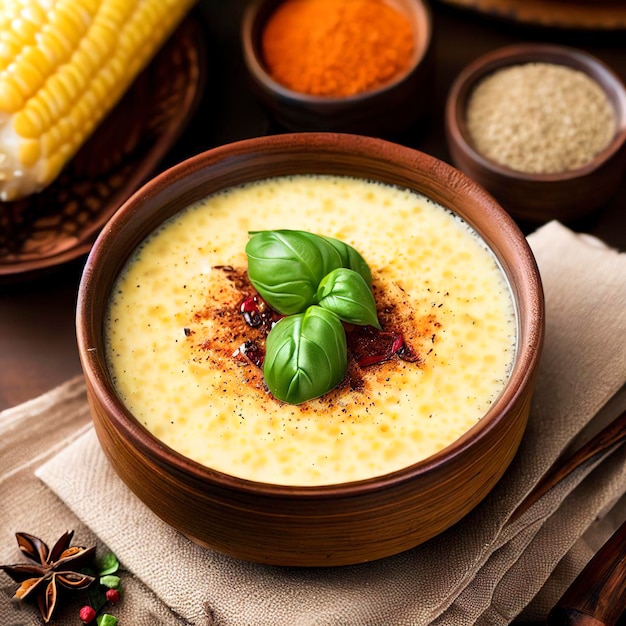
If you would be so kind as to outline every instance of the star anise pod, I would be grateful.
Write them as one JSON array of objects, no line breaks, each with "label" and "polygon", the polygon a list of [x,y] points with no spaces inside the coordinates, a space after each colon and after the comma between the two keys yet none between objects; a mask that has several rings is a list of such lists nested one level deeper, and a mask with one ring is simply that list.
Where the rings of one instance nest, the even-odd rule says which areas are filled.
[{"label": "star anise pod", "polygon": [[4,570],[13,580],[22,584],[15,593],[14,598],[22,600],[35,597],[44,622],[48,624],[58,604],[58,585],[71,589],[85,589],[96,579],[78,570],[93,559],[95,554],[95,546],[91,548],[70,545],[74,531],[67,531],[57,541],[51,550],[42,540],[29,534],[20,532],[15,534],[20,550],[36,564],[0,565],[0,569]]}]

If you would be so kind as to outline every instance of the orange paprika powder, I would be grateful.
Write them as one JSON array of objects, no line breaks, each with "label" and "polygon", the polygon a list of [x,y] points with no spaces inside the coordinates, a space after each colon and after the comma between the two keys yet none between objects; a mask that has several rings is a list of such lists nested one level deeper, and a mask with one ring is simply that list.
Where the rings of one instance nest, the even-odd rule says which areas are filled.
[{"label": "orange paprika powder", "polygon": [[334,97],[349,96],[375,89],[387,83],[408,69],[415,49],[414,33],[409,18],[382,0],[286,0],[272,14],[264,27],[261,44],[265,62],[271,76],[278,82],[292,90],[312,95]]}]

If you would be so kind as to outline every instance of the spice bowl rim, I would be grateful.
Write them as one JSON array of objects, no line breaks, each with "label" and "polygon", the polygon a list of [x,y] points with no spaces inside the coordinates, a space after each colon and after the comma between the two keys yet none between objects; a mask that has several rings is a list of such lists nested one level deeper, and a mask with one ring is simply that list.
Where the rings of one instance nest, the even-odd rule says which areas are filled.
[{"label": "spice bowl rim", "polygon": [[434,88],[434,32],[432,12],[426,0],[401,0],[414,30],[416,43],[413,62],[408,68],[383,85],[351,95],[341,96],[313,95],[291,89],[275,80],[266,69],[260,47],[260,39],[263,27],[273,8],[284,0],[255,0],[244,9],[240,31],[241,50],[251,93],[269,111],[271,119],[288,132],[341,132],[383,137],[394,137],[410,129],[433,112],[431,99],[423,97],[423,93]]},{"label": "spice bowl rim", "polygon": [[[445,125],[448,144],[452,143],[481,168],[501,177],[517,181],[547,183],[574,180],[591,174],[616,155],[626,145],[626,87],[616,72],[606,63],[592,54],[574,47],[559,44],[527,42],[509,45],[487,52],[468,64],[456,77],[449,90],[445,107]],[[529,63],[543,62],[566,66],[583,72],[598,84],[607,97],[615,114],[615,133],[608,145],[588,161],[579,167],[561,172],[533,173],[516,170],[486,157],[475,148],[465,121],[467,105],[474,88],[486,77],[503,68]]]},{"label": "spice bowl rim", "polygon": [[[432,44],[433,32],[432,16],[429,6],[422,0],[406,0],[406,6],[411,7],[410,15],[406,12],[413,25],[417,23],[415,9],[419,9],[424,20],[424,32],[426,36],[421,45],[414,50],[411,62],[406,69],[388,81],[378,87],[354,94],[343,96],[330,96],[309,94],[289,88],[273,78],[262,59],[262,53],[258,44],[257,28],[261,28],[262,24],[257,26],[257,20],[261,19],[258,15],[269,5],[278,5],[286,0],[253,0],[246,8],[243,15],[241,34],[244,60],[252,76],[259,82],[284,99],[295,100],[318,105],[332,105],[338,103],[352,104],[387,93],[409,79],[411,74],[423,60]],[[263,17],[264,22],[270,15]]]},{"label": "spice bowl rim", "polygon": [[[79,286],[76,320],[79,354],[85,377],[94,425],[103,450],[122,479],[156,514],[195,542],[244,559],[281,565],[344,565],[392,555],[422,542],[407,546],[407,532],[423,533],[431,529],[415,528],[415,515],[422,509],[409,506],[410,500],[426,496],[413,493],[422,489],[432,498],[439,498],[438,483],[451,475],[464,476],[466,462],[489,464],[489,487],[473,488],[462,505],[454,498],[442,505],[447,527],[469,511],[491,490],[512,459],[523,434],[543,340],[543,295],[539,273],[530,246],[513,221],[491,196],[453,167],[424,153],[377,138],[337,133],[294,133],[247,139],[208,150],[168,169],[145,184],[119,210],[99,235],[88,257]],[[383,183],[395,184],[424,177],[424,185],[431,185],[434,200],[439,193],[462,197],[469,213],[461,216],[480,234],[490,248],[506,245],[506,250],[494,250],[510,284],[514,275],[519,282],[510,286],[517,312],[518,346],[515,361],[503,391],[480,421],[450,445],[433,456],[393,472],[363,480],[316,486],[283,485],[253,481],[210,469],[162,444],[126,408],[115,390],[105,359],[103,312],[119,271],[142,240],[170,216],[202,197],[226,187],[283,174],[306,173],[329,173],[342,168],[341,174],[364,178],[373,177],[367,168],[380,168]],[[372,534],[364,545],[337,544],[337,527],[351,537]],[[389,533],[398,531],[398,536],[381,538],[372,526],[371,514]],[[471,477],[467,486],[460,478],[454,489],[467,490],[485,476]],[[204,507],[219,520],[199,519],[198,510]],[[279,536],[280,547],[259,545],[275,536]],[[156,471],[162,479],[158,487],[150,476]],[[325,556],[331,546],[339,552],[331,559]],[[319,518],[333,521],[328,531]],[[503,441],[502,450],[493,450],[494,442]],[[486,237],[484,223],[492,228]],[[296,529],[287,523],[296,520]],[[217,536],[214,525],[220,525]]]}]

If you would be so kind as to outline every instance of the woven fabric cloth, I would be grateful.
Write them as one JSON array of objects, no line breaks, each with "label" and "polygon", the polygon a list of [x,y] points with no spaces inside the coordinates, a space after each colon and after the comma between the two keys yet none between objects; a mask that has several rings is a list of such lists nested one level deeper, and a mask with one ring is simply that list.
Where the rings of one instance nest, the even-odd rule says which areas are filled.
[{"label": "woven fabric cloth", "polygon": [[[528,237],[539,266],[546,296],[546,338],[528,428],[514,462],[488,498],[452,529],[413,550],[368,564],[335,568],[281,568],[245,563],[196,546],[159,520],[128,490],[107,463],[90,424],[82,380],[75,380],[26,405],[0,414],[0,498],[9,505],[0,514],[0,563],[20,561],[13,535],[18,529],[43,536],[51,542],[67,528],[76,528],[76,543],[105,545],[119,557],[126,571],[124,579],[132,589],[114,611],[122,624],[178,624],[239,626],[436,625],[455,626],[508,624],[517,618],[542,619],[599,546],[626,516],[626,447],[612,450],[577,470],[513,523],[508,522],[513,511],[555,460],[589,424],[610,419],[626,406],[626,343],[626,257],[553,222]],[[37,624],[37,613],[7,600],[16,586],[0,573],[0,615],[11,615],[0,623]],[[76,623],[76,614],[59,617],[58,624]]]}]

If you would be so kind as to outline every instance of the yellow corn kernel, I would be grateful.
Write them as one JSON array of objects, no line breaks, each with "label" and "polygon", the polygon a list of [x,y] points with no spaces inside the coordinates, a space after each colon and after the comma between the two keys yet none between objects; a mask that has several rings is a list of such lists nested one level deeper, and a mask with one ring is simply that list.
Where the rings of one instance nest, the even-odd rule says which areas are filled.
[{"label": "yellow corn kernel", "polygon": [[72,136],[75,135],[76,127],[72,119],[68,117],[63,117],[59,122],[57,126],[61,138],[61,142],[65,143],[65,142],[69,141]]},{"label": "yellow corn kernel", "polygon": [[43,88],[44,90],[48,90],[55,102],[59,103],[61,111],[66,110],[68,106],[72,101],[72,100],[61,77],[59,71],[51,76],[46,82]]},{"label": "yellow corn kernel", "polygon": [[85,76],[90,76],[97,67],[97,65],[82,47],[75,51],[71,58],[70,66],[81,72]]},{"label": "yellow corn kernel", "polygon": [[17,113],[14,118],[13,127],[15,131],[20,137],[26,138],[32,138],[39,137],[44,128],[43,120],[30,108],[26,107]]},{"label": "yellow corn kernel", "polygon": [[46,133],[41,136],[41,145],[43,157],[48,157],[58,152],[63,142],[62,137],[61,128],[58,124],[49,129]]},{"label": "yellow corn kernel", "polygon": [[32,167],[37,162],[41,155],[40,142],[35,139],[30,139],[20,143],[20,152],[19,156],[21,164],[26,167]]},{"label": "yellow corn kernel", "polygon": [[72,110],[71,115],[72,120],[78,128],[84,128],[89,121],[91,117],[91,112],[85,99],[80,100]]},{"label": "yellow corn kernel", "polygon": [[63,52],[63,60],[67,59],[73,51],[75,42],[79,39],[74,35],[71,22],[60,13],[56,13],[48,25],[47,23],[41,31],[56,41],[57,45]]},{"label": "yellow corn kernel", "polygon": [[20,9],[20,16],[24,19],[40,29],[48,20],[48,15],[44,8],[36,3],[32,3]]},{"label": "yellow corn kernel", "polygon": [[100,12],[98,14],[98,19],[102,19],[104,23],[112,24],[113,26],[117,28],[124,24],[128,18],[131,12],[135,7],[135,3],[122,1],[117,2],[112,0],[103,5]]},{"label": "yellow corn kernel", "polygon": [[87,46],[96,49],[99,53],[99,61],[100,63],[111,55],[117,44],[117,32],[98,21],[91,26],[87,40]]},{"label": "yellow corn kernel", "polygon": [[87,29],[88,25],[84,21],[79,13],[72,9],[71,5],[59,2],[51,19],[51,24],[53,28],[60,29],[73,43],[78,41],[83,35]]},{"label": "yellow corn kernel", "polygon": [[11,30],[25,43],[35,43],[35,35],[38,31],[37,26],[28,20],[21,18],[16,18],[11,23]]},{"label": "yellow corn kernel", "polygon": [[48,76],[52,70],[53,66],[49,59],[44,54],[39,47],[33,45],[27,47],[21,54],[19,58],[18,65],[21,63],[29,64],[37,68],[42,75],[44,77]]},{"label": "yellow corn kernel", "polygon": [[22,110],[17,113],[14,117],[14,129],[17,134],[25,138],[34,138],[38,137],[48,129],[52,124],[54,119],[50,111],[43,100],[38,98],[31,98]]},{"label": "yellow corn kernel", "polygon": [[76,63],[80,62],[78,59],[82,57],[86,67],[91,67],[90,72],[91,72],[100,67],[103,62],[104,57],[101,49],[92,43],[92,38],[83,38],[74,54],[77,58]]},{"label": "yellow corn kernel", "polygon": [[16,49],[22,50],[27,43],[22,37],[20,37],[18,33],[13,30],[10,22],[6,25],[6,30],[3,31],[0,36],[0,40],[13,48],[18,48]]},{"label": "yellow corn kernel", "polygon": [[52,26],[48,24],[43,27],[38,44],[44,54],[47,55],[53,64],[58,65],[67,59],[71,50],[66,44],[64,39],[60,40],[56,34],[52,32]]},{"label": "yellow corn kernel", "polygon": [[12,64],[17,57],[21,50],[21,46],[6,41],[0,40],[0,73],[4,71],[8,66]]},{"label": "yellow corn kernel", "polygon": [[90,18],[96,13],[101,4],[101,0],[72,0],[73,5],[84,14]]},{"label": "yellow corn kernel", "polygon": [[[7,76],[7,77],[0,77],[0,111],[8,113],[15,113],[24,105],[25,99],[21,91],[12,78]],[[0,147],[0,153],[2,150]]]},{"label": "yellow corn kernel", "polygon": [[128,88],[130,84],[195,2],[195,0],[0,0],[0,132],[0,150],[5,162],[0,163],[0,200],[14,199],[39,191],[53,180],[106,114]]},{"label": "yellow corn kernel", "polygon": [[15,81],[19,86],[25,98],[30,98],[38,90],[46,78],[38,68],[27,60],[20,56],[15,64],[6,69],[13,77]]},{"label": "yellow corn kernel", "polygon": [[102,71],[99,71],[90,84],[90,92],[94,94],[102,102],[104,102],[109,92],[109,85],[105,78]]},{"label": "yellow corn kernel", "polygon": [[84,11],[80,5],[74,0],[57,0],[56,7],[57,10],[61,10],[71,15],[71,19],[75,20],[78,23],[84,25],[85,29],[88,28],[92,20],[92,15],[88,12]]},{"label": "yellow corn kernel", "polygon": [[70,101],[74,101],[84,89],[86,81],[84,76],[78,71],[74,65],[69,64],[65,64],[57,74],[58,78],[69,97]]},{"label": "yellow corn kernel", "polygon": [[42,105],[46,107],[54,121],[60,118],[62,114],[62,107],[64,103],[57,100],[51,90],[44,88],[38,92],[36,97],[40,101]]}]

